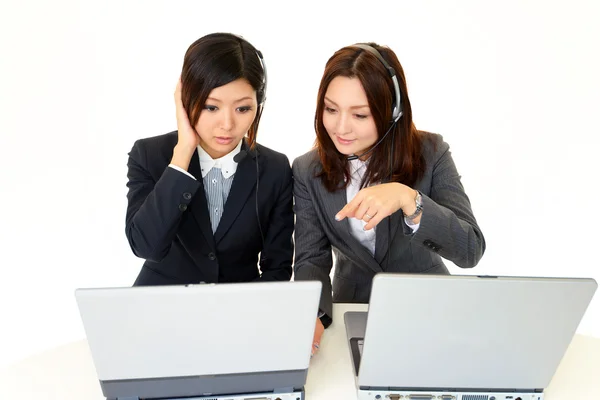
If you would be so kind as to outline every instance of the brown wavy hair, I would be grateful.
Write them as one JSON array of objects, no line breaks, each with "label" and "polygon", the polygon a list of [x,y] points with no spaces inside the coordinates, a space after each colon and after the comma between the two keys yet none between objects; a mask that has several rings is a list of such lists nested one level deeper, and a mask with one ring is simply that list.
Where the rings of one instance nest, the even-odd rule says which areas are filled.
[{"label": "brown wavy hair", "polygon": [[[395,100],[393,82],[383,63],[373,54],[357,46],[347,46],[335,52],[328,61],[319,87],[315,117],[315,127],[316,135],[315,146],[322,165],[322,170],[315,175],[320,178],[328,191],[332,192],[346,187],[350,182],[350,173],[346,155],[339,153],[323,124],[324,98],[329,85],[333,79],[339,76],[358,79],[365,90],[370,111],[374,118],[379,140],[390,127],[392,119],[392,105]],[[373,183],[389,181],[402,183],[411,186],[423,175],[425,168],[425,161],[421,152],[424,135],[417,130],[412,120],[412,112],[403,68],[394,52],[390,49],[374,43],[365,43],[378,51],[385,60],[395,71],[399,85],[403,115],[382,142],[371,152],[367,169],[362,184],[363,188]],[[390,152],[393,143],[393,160],[390,160]]]},{"label": "brown wavy hair", "polygon": [[197,40],[191,44],[185,54],[181,75],[182,87],[182,102],[192,126],[196,125],[210,93],[213,89],[224,85],[241,78],[246,79],[256,92],[258,105],[257,114],[248,132],[248,143],[252,149],[255,145],[258,128],[262,112],[260,104],[264,101],[266,93],[265,74],[255,47],[239,36],[228,33],[212,33]]}]

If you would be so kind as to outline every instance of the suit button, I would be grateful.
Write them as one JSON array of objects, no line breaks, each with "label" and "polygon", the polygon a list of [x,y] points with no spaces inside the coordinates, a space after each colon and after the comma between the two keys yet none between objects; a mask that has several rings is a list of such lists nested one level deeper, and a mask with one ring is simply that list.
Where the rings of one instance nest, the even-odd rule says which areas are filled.
[{"label": "suit button", "polygon": [[182,211],[186,211],[187,207],[187,205],[185,204],[180,204],[179,206],[179,210]]},{"label": "suit button", "polygon": [[216,255],[215,254],[211,252],[211,253],[208,254],[208,258],[213,261],[216,259]]},{"label": "suit button", "polygon": [[191,193],[187,192],[183,194],[183,198],[187,200],[190,200],[192,196]]}]

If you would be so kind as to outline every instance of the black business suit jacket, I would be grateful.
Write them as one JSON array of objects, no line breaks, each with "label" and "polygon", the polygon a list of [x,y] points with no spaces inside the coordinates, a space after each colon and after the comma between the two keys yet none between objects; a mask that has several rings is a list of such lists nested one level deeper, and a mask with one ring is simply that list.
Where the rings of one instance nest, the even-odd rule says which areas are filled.
[{"label": "black business suit jacket", "polygon": [[[126,215],[126,235],[133,253],[145,261],[133,285],[155,285],[230,282],[290,280],[293,251],[292,237],[294,226],[291,167],[287,156],[257,144],[252,151],[244,140],[241,150],[247,152],[245,157],[239,162],[220,222],[213,235],[197,152],[193,154],[188,171],[196,180],[168,166],[177,142],[177,130],[168,134],[137,140],[129,153],[128,166],[128,203]],[[258,196],[256,198],[257,167],[258,162],[259,183]],[[264,238],[264,245],[257,218],[257,207]]]}]

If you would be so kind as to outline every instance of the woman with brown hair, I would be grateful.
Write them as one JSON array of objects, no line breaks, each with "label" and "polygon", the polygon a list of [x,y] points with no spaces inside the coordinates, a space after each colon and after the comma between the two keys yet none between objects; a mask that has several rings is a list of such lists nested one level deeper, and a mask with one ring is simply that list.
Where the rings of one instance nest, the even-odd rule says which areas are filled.
[{"label": "woman with brown hair", "polygon": [[[315,336],[315,348],[319,345],[321,333],[331,322],[333,302],[368,303],[373,276],[380,272],[449,274],[442,257],[463,268],[475,267],[485,251],[485,240],[478,226],[446,142],[439,135],[417,130],[414,124],[404,73],[395,53],[387,47],[369,43],[343,47],[328,60],[319,88],[315,118],[316,141],[314,149],[293,161],[295,212],[296,216],[294,280],[319,280],[324,284]],[[333,284],[329,278],[333,264],[332,251],[336,260]]]},{"label": "woman with brown hair", "polygon": [[127,188],[126,235],[133,253],[145,261],[134,285],[171,285],[175,284],[287,280],[291,278],[293,249],[292,238],[294,219],[292,204],[292,179],[290,163],[286,156],[256,143],[257,132],[266,93],[266,71],[262,54],[243,38],[227,33],[213,33],[205,36],[192,43],[185,54],[180,80],[175,92],[177,130],[163,135],[137,140],[129,154]]}]

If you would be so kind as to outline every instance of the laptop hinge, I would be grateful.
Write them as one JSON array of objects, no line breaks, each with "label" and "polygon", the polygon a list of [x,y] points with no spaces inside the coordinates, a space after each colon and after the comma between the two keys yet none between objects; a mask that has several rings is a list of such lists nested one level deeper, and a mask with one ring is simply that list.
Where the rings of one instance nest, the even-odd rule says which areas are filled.
[{"label": "laptop hinge", "polygon": [[[139,397],[119,397],[117,398],[115,399],[117,400],[140,400]],[[110,400],[112,399],[107,399]]]}]

